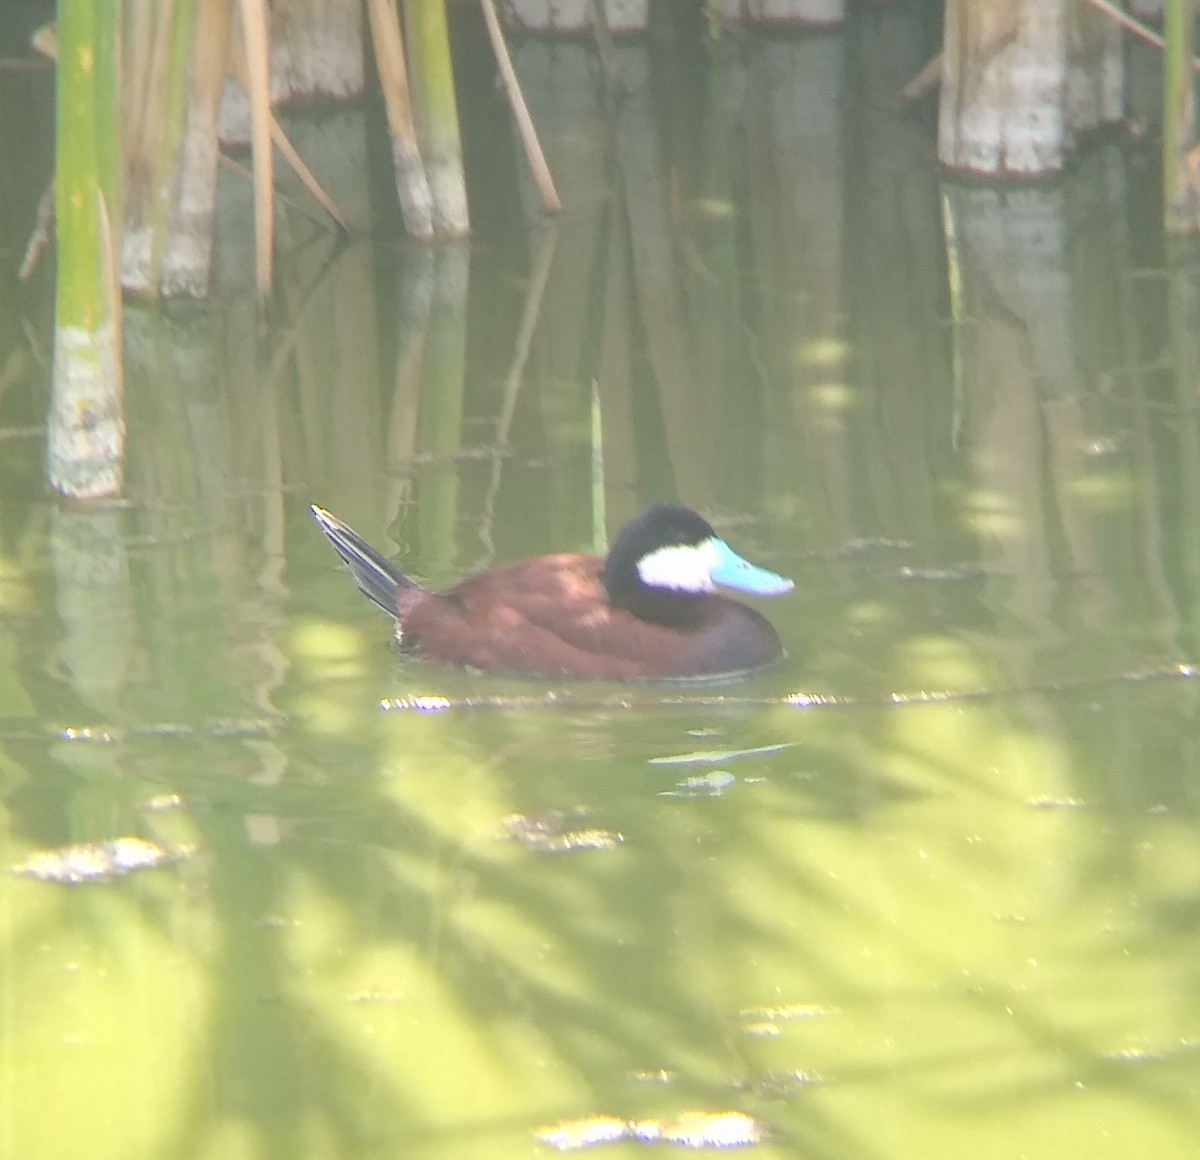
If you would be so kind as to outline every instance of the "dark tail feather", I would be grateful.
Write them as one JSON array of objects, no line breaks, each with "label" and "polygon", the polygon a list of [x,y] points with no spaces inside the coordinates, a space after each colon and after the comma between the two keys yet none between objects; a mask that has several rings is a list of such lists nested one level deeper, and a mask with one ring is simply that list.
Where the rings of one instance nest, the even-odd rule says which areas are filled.
[{"label": "dark tail feather", "polygon": [[312,504],[311,512],[326,537],[348,568],[361,591],[382,609],[395,617],[397,592],[401,589],[419,587],[416,583],[402,573],[388,560],[368,544],[355,532],[322,508]]}]

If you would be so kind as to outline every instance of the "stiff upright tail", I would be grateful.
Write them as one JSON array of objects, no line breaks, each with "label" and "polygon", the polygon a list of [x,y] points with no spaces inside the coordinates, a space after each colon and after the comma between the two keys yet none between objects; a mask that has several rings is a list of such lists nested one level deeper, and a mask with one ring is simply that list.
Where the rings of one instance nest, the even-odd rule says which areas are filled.
[{"label": "stiff upright tail", "polygon": [[397,609],[397,595],[400,589],[419,587],[416,583],[402,573],[388,560],[368,544],[353,530],[322,508],[312,504],[311,512],[326,537],[348,568],[361,591],[382,609],[395,617]]}]

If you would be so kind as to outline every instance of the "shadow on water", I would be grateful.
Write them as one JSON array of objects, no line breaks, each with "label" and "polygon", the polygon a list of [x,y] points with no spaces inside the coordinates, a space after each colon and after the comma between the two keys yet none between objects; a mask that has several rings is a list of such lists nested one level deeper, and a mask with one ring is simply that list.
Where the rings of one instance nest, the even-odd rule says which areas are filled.
[{"label": "shadow on water", "polygon": [[[1032,1157],[1189,1156],[1197,1127],[1197,797],[1194,787],[1197,561],[1194,271],[1144,267],[1125,158],[1100,151],[1064,186],[999,192],[939,186],[925,159],[926,128],[843,77],[916,72],[928,48],[920,29],[886,8],[835,36],[729,42],[680,105],[685,44],[618,48],[627,89],[608,120],[582,45],[524,43],[519,61],[569,213],[555,231],[530,234],[499,214],[469,253],[294,237],[272,328],[261,329],[236,278],[212,310],[132,314],[128,322],[129,504],[90,513],[48,507],[37,490],[37,376],[0,395],[0,795],[5,865],[75,868],[76,886],[16,874],[0,883],[0,1150],[15,1156],[529,1155],[537,1129],[568,1122],[544,1147],[612,1140],[616,1154],[662,1135],[709,1144],[765,1129],[761,1153],[836,1158],[999,1151]],[[797,579],[798,595],[767,608],[792,652],[781,667],[725,689],[556,688],[402,663],[305,515],[308,502],[326,505],[430,583],[535,551],[585,549],[647,502],[670,497],[701,508],[740,549]],[[344,110],[311,134],[364,168],[361,126]],[[124,858],[164,856],[158,870],[113,867],[113,841]]]}]

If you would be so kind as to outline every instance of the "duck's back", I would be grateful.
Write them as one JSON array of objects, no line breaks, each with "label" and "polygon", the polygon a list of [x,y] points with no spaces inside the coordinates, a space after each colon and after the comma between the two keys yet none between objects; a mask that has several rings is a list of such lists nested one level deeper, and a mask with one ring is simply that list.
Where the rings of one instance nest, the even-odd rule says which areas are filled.
[{"label": "duck's back", "polygon": [[520,672],[555,677],[622,679],[706,676],[743,671],[769,663],[781,655],[780,641],[770,623],[754,610],[714,593],[692,599],[687,625],[671,626],[649,622],[610,604],[601,577],[604,562],[597,556],[559,553],[503,565],[443,591],[403,590],[398,597],[398,633],[403,648],[434,660],[494,671]]}]

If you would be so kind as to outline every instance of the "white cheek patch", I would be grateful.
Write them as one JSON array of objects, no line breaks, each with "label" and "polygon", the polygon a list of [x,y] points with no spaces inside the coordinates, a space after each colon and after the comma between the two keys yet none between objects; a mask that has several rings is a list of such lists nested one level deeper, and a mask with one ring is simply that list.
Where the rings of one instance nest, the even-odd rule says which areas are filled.
[{"label": "white cheek patch", "polygon": [[718,552],[711,538],[697,545],[673,545],[660,548],[641,559],[636,566],[642,582],[651,587],[690,592],[710,592],[716,589],[710,574],[718,561]]}]

